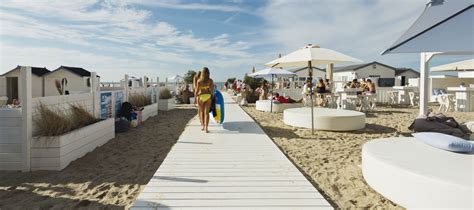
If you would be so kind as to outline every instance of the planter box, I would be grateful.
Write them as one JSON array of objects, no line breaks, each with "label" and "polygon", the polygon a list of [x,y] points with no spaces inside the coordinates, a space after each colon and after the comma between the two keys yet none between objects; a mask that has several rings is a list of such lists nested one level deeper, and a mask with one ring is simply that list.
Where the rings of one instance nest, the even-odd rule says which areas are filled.
[{"label": "planter box", "polygon": [[169,99],[159,99],[158,102],[158,109],[163,111],[167,111],[171,110],[175,108],[175,99],[173,98]]},{"label": "planter box", "polygon": [[142,111],[142,121],[145,121],[150,117],[156,116],[158,113],[158,104],[156,103],[154,104],[153,104],[145,106],[143,110]]},{"label": "planter box", "polygon": [[73,161],[92,151],[97,147],[103,145],[111,139],[115,137],[114,126],[115,126],[113,117],[90,125],[59,136],[51,137],[33,137],[31,148],[31,170],[62,170]]}]

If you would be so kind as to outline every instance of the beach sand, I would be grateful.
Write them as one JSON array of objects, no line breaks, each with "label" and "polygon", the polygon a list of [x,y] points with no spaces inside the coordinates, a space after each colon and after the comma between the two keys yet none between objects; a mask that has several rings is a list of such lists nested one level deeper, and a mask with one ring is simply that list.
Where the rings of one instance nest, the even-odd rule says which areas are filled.
[{"label": "beach sand", "polygon": [[[373,139],[386,137],[409,136],[411,132],[407,129],[418,114],[418,108],[405,108],[377,107],[376,111],[368,114],[366,120],[366,128],[362,130],[347,132],[316,131],[313,138],[310,129],[299,129],[283,124],[283,113],[266,113],[258,111],[252,105],[244,108],[259,124],[289,158],[303,171],[305,175],[333,204],[342,209],[363,208],[397,209],[401,208],[371,189],[363,179],[361,168],[361,150],[364,143]],[[474,119],[474,112],[466,113],[450,112],[445,114],[453,117],[460,123]]]},{"label": "beach sand", "polygon": [[159,112],[158,116],[149,119],[137,129],[131,129],[126,133],[121,133],[104,145],[95,149],[94,151],[75,161],[62,171],[40,171],[27,173],[15,172],[0,172],[0,209],[8,209],[12,208],[21,209],[69,209],[74,208],[97,209],[123,209],[131,205],[143,187],[151,178],[181,134],[187,123],[198,113],[191,105],[166,112]]}]

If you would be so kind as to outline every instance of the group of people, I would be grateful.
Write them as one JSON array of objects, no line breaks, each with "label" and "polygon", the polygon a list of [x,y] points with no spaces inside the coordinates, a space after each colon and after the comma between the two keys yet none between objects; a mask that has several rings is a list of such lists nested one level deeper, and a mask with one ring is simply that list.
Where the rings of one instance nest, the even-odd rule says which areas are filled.
[{"label": "group of people", "polygon": [[371,79],[365,79],[365,78],[360,82],[356,79],[354,79],[346,84],[344,87],[345,88],[359,88],[363,89],[362,93],[373,94],[377,93],[376,92],[376,86],[372,81]]},{"label": "group of people", "polygon": [[208,133],[209,118],[209,114],[210,110],[215,87],[213,81],[210,77],[210,70],[205,66],[202,70],[197,73],[193,79],[193,86],[194,94],[196,97],[195,103],[196,102],[198,106],[198,114],[200,121],[201,126],[201,130]]},{"label": "group of people", "polygon": [[312,87],[312,83],[311,80],[307,79],[302,89],[304,90],[302,92],[303,96],[309,96],[312,88],[314,94],[314,92],[322,94],[325,93],[331,93],[332,85],[329,79],[324,80],[320,78],[314,87]]}]

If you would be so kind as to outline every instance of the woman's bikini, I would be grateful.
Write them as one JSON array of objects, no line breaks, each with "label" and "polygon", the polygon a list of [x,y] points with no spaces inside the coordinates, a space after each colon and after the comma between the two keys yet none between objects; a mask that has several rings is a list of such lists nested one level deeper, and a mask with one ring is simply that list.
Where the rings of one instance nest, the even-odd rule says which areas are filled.
[{"label": "woman's bikini", "polygon": [[[206,94],[201,94],[199,95],[200,99],[203,103],[207,102],[210,98],[211,100],[211,94],[209,93],[204,93]],[[203,89],[205,89],[210,90],[210,86],[209,84],[206,86],[202,86],[200,87],[200,91],[201,93]]]}]

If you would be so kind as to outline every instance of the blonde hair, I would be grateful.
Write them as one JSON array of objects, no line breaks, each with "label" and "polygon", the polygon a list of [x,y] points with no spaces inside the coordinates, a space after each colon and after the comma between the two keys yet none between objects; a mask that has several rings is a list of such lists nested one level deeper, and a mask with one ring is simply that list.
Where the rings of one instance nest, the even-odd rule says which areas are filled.
[{"label": "blonde hair", "polygon": [[205,66],[201,72],[199,81],[207,83],[210,79],[210,73],[208,68],[206,67]]}]

